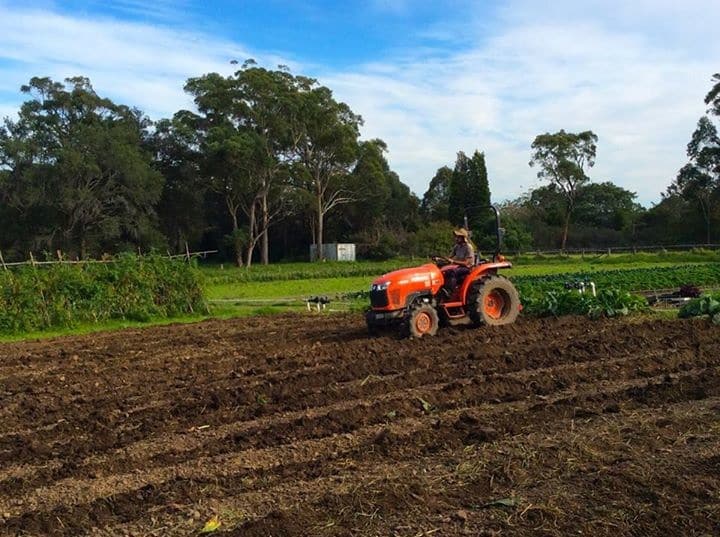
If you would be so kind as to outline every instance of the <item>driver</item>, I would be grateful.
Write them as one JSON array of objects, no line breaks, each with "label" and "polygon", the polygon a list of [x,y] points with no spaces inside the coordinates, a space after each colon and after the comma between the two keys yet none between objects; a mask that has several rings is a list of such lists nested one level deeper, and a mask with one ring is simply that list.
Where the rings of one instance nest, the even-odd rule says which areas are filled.
[{"label": "driver", "polygon": [[470,271],[470,268],[474,263],[475,256],[473,247],[469,239],[468,231],[462,228],[453,231],[455,243],[449,257],[451,262],[458,265],[457,268],[446,271],[446,288],[451,292],[460,284]]}]

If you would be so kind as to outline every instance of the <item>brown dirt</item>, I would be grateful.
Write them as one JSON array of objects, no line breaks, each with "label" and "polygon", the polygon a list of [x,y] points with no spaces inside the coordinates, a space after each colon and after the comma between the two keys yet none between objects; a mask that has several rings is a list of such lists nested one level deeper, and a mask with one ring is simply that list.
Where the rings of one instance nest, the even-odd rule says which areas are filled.
[{"label": "brown dirt", "polygon": [[214,515],[222,524],[215,534],[241,537],[266,536],[649,535],[717,535],[720,531],[720,329],[704,321],[522,320],[510,327],[442,331],[437,337],[418,340],[367,337],[361,316],[307,314],[207,322],[0,346],[0,535],[196,535]]}]

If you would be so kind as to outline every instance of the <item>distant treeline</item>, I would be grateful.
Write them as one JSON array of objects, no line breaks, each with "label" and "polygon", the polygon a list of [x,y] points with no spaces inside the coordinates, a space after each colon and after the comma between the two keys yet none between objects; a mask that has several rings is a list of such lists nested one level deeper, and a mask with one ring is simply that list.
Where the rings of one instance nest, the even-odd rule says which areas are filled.
[{"label": "distant treeline", "polygon": [[[125,251],[173,251],[216,249],[239,265],[307,258],[310,243],[356,242],[360,257],[377,258],[447,252],[452,228],[467,222],[479,247],[490,248],[492,243],[491,195],[484,152],[458,153],[453,167],[440,167],[420,201],[390,168],[385,156],[388,147],[381,139],[360,140],[361,118],[314,79],[291,74],[284,66],[272,71],[248,61],[233,75],[208,74],[188,80],[183,89],[194,99],[194,110],[180,110],[171,118],[152,121],[141,111],[97,95],[87,77],[75,77],[60,83],[47,78],[34,78],[20,90],[28,97],[15,121],[7,118],[0,130],[0,249],[8,261],[60,250],[80,259]],[[531,161],[545,185],[503,205],[506,247],[511,250],[710,242],[717,239],[714,229],[719,217],[720,143],[713,119],[720,116],[720,75],[713,76],[714,85],[704,101],[710,106],[688,145],[688,161],[656,206],[646,210],[635,202],[636,195],[608,181],[591,182],[586,172],[594,163],[598,138],[593,132],[540,134],[531,144]]]}]

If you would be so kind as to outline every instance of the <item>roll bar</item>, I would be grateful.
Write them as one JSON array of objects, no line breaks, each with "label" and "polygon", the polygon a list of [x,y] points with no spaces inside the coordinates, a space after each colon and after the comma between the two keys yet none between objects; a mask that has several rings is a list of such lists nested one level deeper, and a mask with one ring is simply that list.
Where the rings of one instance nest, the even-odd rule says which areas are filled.
[{"label": "roll bar", "polygon": [[[495,216],[496,230],[496,247],[495,251],[493,255],[493,261],[497,261],[498,257],[500,254],[502,242],[502,230],[500,222],[500,213],[497,205],[492,205],[472,207],[472,209],[490,209],[494,212]],[[464,217],[464,221],[465,229],[468,229],[468,224],[467,211]]]}]

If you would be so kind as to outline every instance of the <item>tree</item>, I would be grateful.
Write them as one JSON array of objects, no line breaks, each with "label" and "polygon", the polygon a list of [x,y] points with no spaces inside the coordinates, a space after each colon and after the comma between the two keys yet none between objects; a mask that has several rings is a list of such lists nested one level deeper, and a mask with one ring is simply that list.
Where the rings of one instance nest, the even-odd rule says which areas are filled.
[{"label": "tree", "polygon": [[476,151],[470,159],[462,151],[458,153],[448,190],[448,218],[451,223],[458,225],[464,222],[466,216],[469,228],[476,230],[484,228],[488,218],[488,207],[490,203],[490,195],[484,154]]},{"label": "tree", "polygon": [[447,220],[449,212],[449,190],[453,172],[449,167],[443,166],[437,170],[436,174],[431,180],[428,190],[424,194],[420,210],[423,218],[428,221],[443,221]]},{"label": "tree", "polygon": [[712,78],[715,82],[714,86],[711,89],[706,96],[704,100],[705,104],[710,105],[711,108],[708,111],[716,116],[720,117],[720,73],[715,73]]},{"label": "tree", "polygon": [[652,245],[661,244],[673,245],[687,243],[696,241],[697,234],[696,229],[704,228],[704,223],[697,221],[698,212],[695,206],[679,195],[664,193],[660,202],[654,205],[641,215],[637,225],[638,230],[639,242]]},{"label": "tree", "polygon": [[569,227],[576,200],[579,187],[590,180],[585,171],[585,166],[592,167],[595,161],[597,136],[591,131],[585,131],[577,134],[560,131],[553,134],[547,133],[537,136],[531,146],[533,152],[529,166],[539,165],[538,178],[547,180],[562,192],[564,199],[564,218],[561,249],[565,249],[567,241]]},{"label": "tree", "polygon": [[[264,264],[269,262],[268,232],[271,224],[286,213],[291,201],[288,179],[292,142],[288,121],[297,106],[297,85],[305,79],[295,78],[284,70],[272,71],[257,67],[249,60],[234,75],[226,77],[213,73],[188,80],[184,90],[193,95],[199,114],[181,111],[176,115],[201,133],[199,142],[203,174],[207,177],[209,189],[223,198],[232,226],[228,239],[234,245],[236,262],[243,265],[242,249],[245,249],[245,266],[251,264],[255,247],[261,241],[261,259]],[[241,218],[244,214],[245,225],[241,227]]]},{"label": "tree", "polygon": [[195,243],[199,241],[207,225],[205,218],[205,204],[206,186],[202,180],[200,172],[200,155],[198,149],[198,133],[194,128],[190,128],[185,122],[176,118],[172,120],[165,119],[157,122],[154,133],[149,141],[155,155],[155,167],[165,178],[162,195],[157,208],[162,230],[177,252],[183,250],[186,242]]},{"label": "tree", "polygon": [[359,127],[362,123],[362,118],[352,112],[346,104],[338,102],[333,98],[331,90],[323,86],[318,86],[314,80],[306,79],[298,94],[296,113],[293,119],[291,128],[297,162],[293,169],[296,183],[303,193],[309,208],[314,217],[313,228],[314,242],[317,246],[318,260],[322,260],[322,249],[325,218],[328,213],[338,206],[356,201],[356,197],[349,182],[351,165],[355,162],[358,152]]},{"label": "tree", "polygon": [[391,195],[391,187],[388,180],[391,172],[384,156],[387,146],[382,140],[375,139],[368,141],[360,142],[358,149],[358,158],[352,171],[348,187],[356,201],[346,206],[346,213],[348,221],[356,231],[372,227],[388,216],[387,205]]},{"label": "tree", "polygon": [[590,183],[579,187],[575,210],[577,224],[592,228],[602,228],[620,231],[630,230],[644,209],[635,200],[637,196],[634,192],[629,191],[609,181],[599,183]]},{"label": "tree", "polygon": [[0,131],[0,159],[9,172],[6,198],[19,216],[43,237],[44,247],[64,246],[85,259],[91,249],[97,253],[106,246],[115,246],[120,239],[137,244],[153,240],[155,229],[154,207],[160,196],[164,178],[151,165],[151,153],[144,148],[149,122],[141,112],[99,97],[86,77],[67,78],[65,84],[53,82],[50,78],[35,78],[20,90],[33,98],[23,104],[16,122],[7,120]]},{"label": "tree", "polygon": [[[250,220],[250,232],[251,248],[255,237],[261,238],[261,263],[269,264],[269,228],[276,220],[287,215],[291,207],[292,193],[288,182],[289,176],[289,165],[292,158],[293,141],[291,137],[291,124],[289,120],[296,111],[295,107],[298,88],[305,86],[307,78],[301,77],[293,77],[285,67],[273,71],[255,66],[253,61],[249,59],[235,75],[241,108],[240,122],[258,135],[261,143],[262,163],[259,173],[256,196],[258,207],[258,221]],[[252,257],[250,252],[248,263]]]},{"label": "tree", "polygon": [[677,194],[688,200],[692,200],[698,204],[705,223],[705,240],[708,245],[711,241],[711,223],[716,200],[720,186],[720,141],[717,130],[708,117],[704,115],[698,122],[697,126],[687,147],[687,154],[691,161],[678,172],[676,180],[668,189],[668,194]]}]

